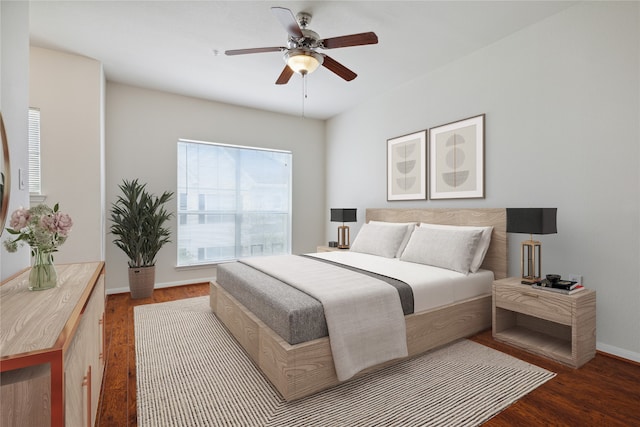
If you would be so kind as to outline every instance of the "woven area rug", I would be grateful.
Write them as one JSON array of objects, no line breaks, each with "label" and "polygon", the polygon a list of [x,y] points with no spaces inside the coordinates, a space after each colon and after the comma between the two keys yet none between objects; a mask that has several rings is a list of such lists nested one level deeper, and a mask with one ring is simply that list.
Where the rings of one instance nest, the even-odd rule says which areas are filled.
[{"label": "woven area rug", "polygon": [[556,374],[468,340],[462,340],[437,350],[300,400],[287,404],[261,374],[233,338],[210,310],[208,296],[135,307],[135,332],[138,426],[153,426],[401,426],[478,426]]}]

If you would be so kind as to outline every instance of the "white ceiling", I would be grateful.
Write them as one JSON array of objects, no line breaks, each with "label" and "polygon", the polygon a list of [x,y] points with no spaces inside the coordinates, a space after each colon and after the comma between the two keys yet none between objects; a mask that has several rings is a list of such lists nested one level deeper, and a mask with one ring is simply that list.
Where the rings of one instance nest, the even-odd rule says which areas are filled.
[{"label": "white ceiling", "polygon": [[359,74],[355,80],[348,83],[322,67],[307,77],[307,97],[304,103],[305,117],[326,119],[363,102],[368,98],[403,84],[571,6],[574,2],[542,1],[277,1],[49,1],[30,1],[30,36],[32,45],[66,51],[96,59],[103,62],[107,80],[227,103],[296,115],[303,114],[303,79],[295,74],[287,85],[277,87],[274,83],[285,65],[280,52],[225,57],[224,50],[259,47],[286,46],[287,33],[270,11],[272,6],[288,7],[294,13],[305,11],[314,15],[309,27],[324,38],[371,31],[378,35],[379,44],[322,51]]}]

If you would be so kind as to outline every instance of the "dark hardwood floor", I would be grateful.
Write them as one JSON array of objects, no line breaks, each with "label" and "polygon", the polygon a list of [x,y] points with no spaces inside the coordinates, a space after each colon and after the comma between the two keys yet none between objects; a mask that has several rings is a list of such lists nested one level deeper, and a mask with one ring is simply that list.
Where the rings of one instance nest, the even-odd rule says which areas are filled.
[{"label": "dark hardwood floor", "polygon": [[109,295],[107,299],[105,331],[107,360],[98,412],[97,426],[137,426],[136,393],[136,379],[134,325],[133,308],[138,305],[150,304],[207,295],[209,294],[209,283],[181,286],[154,290],[154,295],[150,298],[132,300],[129,293]]},{"label": "dark hardwood floor", "polygon": [[[594,359],[581,368],[576,370],[495,341],[488,330],[470,338],[475,341],[554,372],[558,375],[533,391],[484,424],[486,426],[640,426],[640,364],[632,363],[599,353]],[[137,426],[135,353],[133,321],[133,308],[138,305],[162,302],[205,295],[210,291],[207,283],[154,290],[154,297],[133,301],[128,294],[108,295],[106,311],[106,337],[107,353],[106,368],[99,408],[98,426]]]}]

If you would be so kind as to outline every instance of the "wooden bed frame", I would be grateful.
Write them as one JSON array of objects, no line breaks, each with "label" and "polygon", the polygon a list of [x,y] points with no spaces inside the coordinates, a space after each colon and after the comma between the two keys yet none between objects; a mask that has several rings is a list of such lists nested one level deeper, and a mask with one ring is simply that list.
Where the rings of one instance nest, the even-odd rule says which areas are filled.
[{"label": "wooden bed frame", "polygon": [[[216,283],[211,281],[210,305],[217,317],[222,321],[258,367],[287,401],[298,399],[339,384],[336,374],[328,337],[294,345],[290,345]],[[461,338],[467,337],[491,327],[491,293],[457,303],[405,316],[409,358]],[[507,277],[506,209],[366,209],[366,220],[394,222],[424,222],[436,224],[494,226],[492,240],[482,267],[493,271],[496,279]],[[357,376],[363,375],[399,361],[398,359],[362,371]]]}]

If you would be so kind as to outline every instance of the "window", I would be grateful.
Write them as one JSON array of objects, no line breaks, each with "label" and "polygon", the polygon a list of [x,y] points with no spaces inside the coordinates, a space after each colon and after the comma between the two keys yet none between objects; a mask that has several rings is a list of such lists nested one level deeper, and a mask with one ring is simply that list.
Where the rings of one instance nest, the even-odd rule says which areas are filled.
[{"label": "window", "polygon": [[35,108],[29,108],[28,121],[28,150],[29,182],[29,192],[32,194],[41,194],[41,170],[40,147],[40,110]]},{"label": "window", "polygon": [[185,266],[212,263],[252,256],[285,254],[290,253],[291,229],[291,192],[292,156],[290,152],[184,140],[178,140],[178,234],[178,266]]}]

